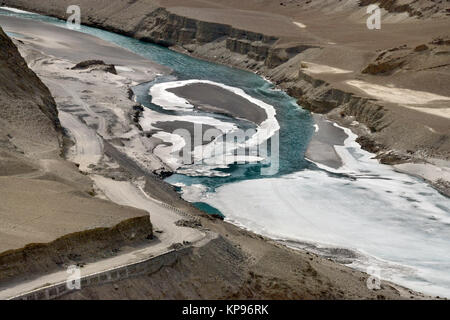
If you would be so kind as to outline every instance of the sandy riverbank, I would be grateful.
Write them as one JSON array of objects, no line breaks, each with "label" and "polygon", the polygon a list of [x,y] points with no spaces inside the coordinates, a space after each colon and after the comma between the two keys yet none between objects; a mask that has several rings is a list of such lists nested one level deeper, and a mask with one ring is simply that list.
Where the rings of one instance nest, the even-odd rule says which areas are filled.
[{"label": "sandy riverbank", "polygon": [[179,87],[170,89],[167,91],[174,93],[178,96],[187,100],[197,108],[204,111],[216,113],[221,113],[236,118],[246,119],[258,125],[267,119],[267,115],[264,109],[259,106],[252,103],[246,99],[220,87],[203,83],[195,83]]},{"label": "sandy riverbank", "polygon": [[331,121],[326,120],[324,116],[315,114],[313,116],[315,123],[315,132],[309,145],[305,155],[307,159],[324,165],[336,169],[343,165],[342,159],[340,158],[335,149],[335,146],[343,146],[346,139],[348,137],[342,129],[336,126],[335,127]]}]

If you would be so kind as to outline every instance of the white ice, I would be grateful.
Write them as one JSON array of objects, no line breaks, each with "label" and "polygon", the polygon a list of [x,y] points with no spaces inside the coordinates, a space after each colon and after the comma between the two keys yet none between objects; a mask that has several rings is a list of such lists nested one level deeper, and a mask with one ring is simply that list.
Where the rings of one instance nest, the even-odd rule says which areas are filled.
[{"label": "white ice", "polygon": [[297,241],[306,241],[328,246],[348,248],[360,253],[365,257],[353,262],[353,267],[366,271],[368,266],[375,266],[381,269],[381,277],[426,293],[450,297],[450,201],[421,180],[396,172],[389,166],[381,165],[373,159],[374,155],[361,150],[350,130],[345,129],[349,137],[343,146],[335,146],[345,165],[338,170],[318,171],[307,170],[276,178],[243,181],[222,186],[214,193],[191,193],[190,200],[193,194],[202,195],[197,201],[205,202],[218,209],[232,222],[259,233],[278,239]]},{"label": "white ice", "polygon": [[[156,84],[150,88],[149,92],[152,97],[152,103],[158,105],[167,110],[186,111],[193,111],[193,106],[186,100],[166,90],[194,83],[203,83],[220,87],[244,98],[256,105],[264,109],[267,115],[267,119],[259,125],[255,131],[250,133],[249,139],[244,142],[236,143],[234,141],[231,143],[222,137],[216,137],[211,143],[204,145],[199,145],[195,147],[192,154],[196,165],[180,168],[180,163],[175,159],[168,159],[171,153],[169,148],[165,147],[158,147],[156,151],[164,157],[163,161],[169,164],[172,168],[177,166],[179,173],[194,176],[225,176],[230,175],[213,169],[222,168],[233,163],[240,162],[244,162],[248,163],[261,161],[265,159],[255,155],[235,155],[235,151],[249,149],[256,150],[258,146],[262,144],[274,135],[280,128],[278,122],[275,117],[276,113],[274,107],[245,93],[242,89],[231,87],[223,84],[205,80],[188,80],[184,81],[174,81]],[[235,125],[229,122],[221,121],[211,117],[183,115],[169,115],[158,113],[149,109],[146,109],[140,123],[142,127],[145,131],[156,129],[158,121],[185,121],[210,125],[220,130],[225,134],[229,133],[238,129]],[[204,165],[199,165],[202,161]]]}]

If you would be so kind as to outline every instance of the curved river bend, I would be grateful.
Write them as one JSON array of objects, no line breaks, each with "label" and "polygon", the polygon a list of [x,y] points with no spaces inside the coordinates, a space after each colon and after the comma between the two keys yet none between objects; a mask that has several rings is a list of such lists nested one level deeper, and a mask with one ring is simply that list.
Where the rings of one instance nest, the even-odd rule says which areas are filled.
[{"label": "curved river bend", "polygon": [[[350,131],[346,130],[348,137],[344,146],[336,146],[336,150],[343,160],[344,166],[337,170],[317,166],[304,159],[304,154],[314,130],[313,122],[310,114],[299,107],[294,100],[255,74],[195,59],[155,45],[98,29],[82,26],[81,31],[114,43],[174,70],[173,75],[158,78],[155,82],[142,84],[134,88],[137,100],[151,110],[169,118],[175,113],[152,103],[152,97],[148,95],[150,88],[157,83],[185,80],[207,80],[242,90],[248,95],[273,107],[276,111],[276,119],[280,127],[280,153],[278,174],[269,177],[261,175],[261,164],[257,163],[229,166],[221,169],[223,176],[192,176],[175,174],[166,181],[178,186],[186,199],[209,212],[221,212],[228,220],[241,226],[282,241],[291,246],[305,248],[337,259],[363,271],[374,271],[384,278],[426,293],[450,297],[450,206],[449,199],[441,195],[421,180],[395,172],[388,166],[378,164],[371,154],[362,150]],[[32,14],[13,12],[0,9],[0,14],[33,19],[65,27],[65,23],[53,18]],[[207,113],[199,115],[243,125],[238,121]]]}]

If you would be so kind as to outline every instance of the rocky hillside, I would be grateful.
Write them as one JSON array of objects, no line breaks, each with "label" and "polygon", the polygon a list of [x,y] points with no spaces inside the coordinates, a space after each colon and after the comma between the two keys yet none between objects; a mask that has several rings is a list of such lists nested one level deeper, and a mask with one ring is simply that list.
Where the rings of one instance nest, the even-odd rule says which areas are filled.
[{"label": "rocky hillside", "polygon": [[33,71],[29,69],[16,46],[0,27],[0,192],[1,196],[0,213],[0,291],[5,282],[24,275],[30,276],[54,270],[61,270],[65,265],[102,258],[125,245],[148,241],[152,235],[152,228],[148,212],[121,206],[94,197],[92,181],[80,172],[75,164],[64,160],[61,156],[63,132],[58,118],[57,106],[49,90]]},{"label": "rocky hillside", "polygon": [[73,264],[82,264],[112,256],[117,252],[125,245],[136,243],[138,241],[143,242],[149,239],[152,235],[152,227],[148,216],[143,216],[126,220],[110,228],[97,228],[80,232],[71,233],[48,243],[32,243],[20,249],[10,250],[0,253],[0,283],[25,275],[34,276],[60,270],[60,268]]},{"label": "rocky hillside", "polygon": [[1,146],[38,157],[43,153],[48,152],[59,153],[61,134],[61,128],[55,102],[48,89],[40,80],[33,71],[28,68],[26,63],[19,53],[16,47],[0,27],[0,30],[0,70],[0,140]]},{"label": "rocky hillside", "polygon": [[428,17],[436,15],[450,15],[450,10],[449,6],[444,3],[447,1],[423,0],[412,0],[408,1],[390,0],[363,0],[359,1],[360,6],[365,6],[371,4],[379,4],[380,7],[390,12],[396,12],[398,13],[405,12],[412,16],[416,16],[420,18]]},{"label": "rocky hillside", "polygon": [[[350,21],[343,19],[336,1],[328,1],[218,0],[145,0],[129,1],[125,0],[97,1],[79,0],[84,23],[149,41],[156,42],[195,56],[259,72],[267,76],[298,99],[303,106],[350,124],[356,120],[367,125],[367,131],[360,129],[361,140],[368,149],[383,151],[387,148],[397,148],[404,151],[423,149],[437,154],[448,149],[447,122],[426,117],[408,115],[408,109],[397,110],[394,106],[369,97],[345,84],[347,80],[354,78],[383,83],[388,79],[396,85],[404,84],[411,75],[408,70],[394,77],[363,72],[385,50],[399,46],[398,41],[406,42],[408,48],[415,48],[430,41],[428,31],[432,29],[443,30],[439,25],[418,25],[426,31],[407,37],[416,20],[401,30],[402,38],[388,36],[398,25],[386,26],[386,30],[379,34],[367,33],[359,1],[346,1],[351,5],[346,13],[357,11]],[[292,251],[273,243],[268,246],[266,240],[224,223],[202,219],[204,226],[225,235],[202,247],[192,249],[194,253],[157,272],[111,284],[94,287],[65,296],[69,298],[235,298],[370,298],[377,299],[407,297],[414,298],[415,294],[390,285],[384,286],[381,291],[369,291],[365,283],[367,276],[311,254]],[[28,0],[2,1],[9,5],[63,18],[70,0],[43,0],[38,2]],[[53,267],[58,263],[75,259],[54,252],[66,242],[64,238],[43,246],[30,247],[50,253],[52,257],[43,261]],[[446,89],[437,85],[433,78],[447,79],[446,70],[439,67],[414,73],[431,83],[430,90],[444,95]],[[409,49],[402,58],[410,61],[422,61]],[[87,245],[77,249],[76,254],[82,254],[85,247],[91,255],[92,246]],[[412,85],[414,90],[424,89],[426,85],[422,82]],[[431,121],[434,132],[427,129],[423,121]],[[432,53],[447,51],[433,47]],[[97,229],[88,234],[96,238]],[[325,24],[323,18],[326,10],[328,15]],[[11,250],[12,257],[21,255]],[[386,59],[398,57],[385,54]],[[73,232],[75,242],[79,234]],[[167,281],[169,273],[174,281]],[[304,14],[303,9],[312,10]]]},{"label": "rocky hillside", "polygon": [[[367,275],[319,257],[313,254],[294,251],[253,236],[245,237],[242,232],[236,238],[231,230],[227,230],[227,238],[219,237],[198,248],[189,248],[187,254],[179,254],[176,260],[170,265],[164,265],[159,268],[149,268],[141,275],[110,283],[94,285],[61,297],[61,299],[78,300],[96,299],[100,300],[121,299],[141,300],[150,299],[162,300],[171,299],[184,299],[241,300],[252,299],[256,300],[343,299],[423,299],[421,295],[386,282],[379,291],[369,290],[366,285]],[[255,256],[246,254],[247,250],[259,253]]]}]

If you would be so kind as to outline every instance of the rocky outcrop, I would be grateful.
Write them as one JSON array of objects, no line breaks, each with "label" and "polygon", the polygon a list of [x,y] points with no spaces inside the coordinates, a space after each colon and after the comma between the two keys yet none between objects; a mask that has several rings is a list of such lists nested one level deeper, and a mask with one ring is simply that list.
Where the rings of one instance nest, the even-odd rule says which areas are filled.
[{"label": "rocky outcrop", "polygon": [[[381,102],[370,98],[363,97],[334,88],[324,81],[316,79],[300,70],[298,74],[298,78],[293,81],[281,84],[290,95],[299,97],[299,104],[315,113],[328,113],[330,118],[344,125],[349,125],[349,119],[365,125],[369,131],[360,130],[358,141],[364,149],[376,154],[382,163],[391,164],[408,161],[414,155],[420,157],[432,156],[447,159],[450,142],[450,136],[431,132],[428,128],[403,116],[400,110],[388,108]],[[398,132],[409,132],[406,139],[400,138]]]},{"label": "rocky outcrop", "polygon": [[[199,47],[213,43],[215,48],[219,47],[230,52],[245,56],[242,60],[247,60],[246,66],[256,67],[262,65],[272,68],[284,63],[297,54],[310,47],[296,43],[291,45],[277,46],[279,38],[255,32],[235,28],[230,25],[198,20],[171,13],[169,10],[139,1],[128,2],[123,0],[113,0],[108,7],[85,0],[81,0],[80,5],[83,9],[81,17],[83,24],[104,29],[168,47],[181,46],[192,53]],[[4,2],[8,5],[26,10],[30,10],[63,19],[67,17],[66,9],[71,3],[67,0],[60,1],[49,8],[45,3],[37,3],[24,0]],[[201,58],[219,60],[210,55],[199,54]]]},{"label": "rocky outcrop", "polygon": [[[379,7],[384,9],[389,12],[398,13],[407,13],[411,16],[422,17],[429,16],[435,14],[439,12],[439,7],[434,6],[430,5],[429,1],[415,1],[413,0],[407,1],[391,0],[360,0],[359,3],[360,6],[366,6],[371,4],[375,4],[379,5]],[[442,9],[442,14],[448,14],[448,9]],[[439,3],[443,3],[440,0]],[[439,2],[437,1],[431,1],[434,2]]]},{"label": "rocky outcrop", "polygon": [[163,8],[158,8],[145,17],[136,27],[134,32],[134,36],[140,39],[157,43],[166,46],[172,46],[178,44],[183,45],[193,43],[203,44],[214,41],[218,39],[229,35],[232,30],[231,26],[227,25],[196,20],[170,13],[170,12]]},{"label": "rocky outcrop", "polygon": [[440,68],[450,65],[447,55],[450,49],[449,40],[445,38],[437,38],[427,44],[423,44],[413,47],[409,47],[405,45],[381,51],[375,59],[375,60],[366,66],[362,71],[363,74],[381,75],[387,75],[400,70],[419,71]]},{"label": "rocky outcrop", "polygon": [[[309,47],[304,45],[295,45],[284,47],[278,47],[277,44],[279,38],[245,30],[234,28],[230,25],[202,21],[181,16],[174,14],[163,8],[158,8],[143,19],[135,29],[133,33],[134,37],[144,41],[148,41],[169,47],[176,46],[181,46],[191,52],[204,45],[215,43],[216,47],[220,47],[232,53],[246,56],[246,59],[252,60],[257,64],[262,64],[269,68],[275,67],[287,61],[291,58]],[[212,58],[207,56],[201,58]]]},{"label": "rocky outcrop", "polygon": [[100,60],[86,60],[88,61],[83,61],[77,64],[73,67],[70,69],[75,70],[97,70],[111,73],[117,75],[117,72],[115,66],[111,64],[106,64],[104,61]]}]

